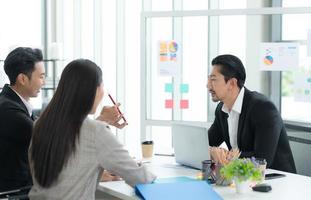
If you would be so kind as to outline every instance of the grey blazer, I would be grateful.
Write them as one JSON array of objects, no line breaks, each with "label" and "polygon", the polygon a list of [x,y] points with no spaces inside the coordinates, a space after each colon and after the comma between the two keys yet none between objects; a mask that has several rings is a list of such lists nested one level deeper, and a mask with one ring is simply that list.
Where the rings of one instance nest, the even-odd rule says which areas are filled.
[{"label": "grey blazer", "polygon": [[106,123],[86,118],[81,128],[79,144],[78,144],[75,155],[71,157],[68,163],[64,168],[57,180],[50,188],[42,188],[34,178],[32,165],[30,157],[30,163],[33,181],[33,186],[29,194],[30,200],[55,199],[70,200],[75,199],[88,200],[95,199],[95,191],[104,168],[109,171],[122,177],[129,185],[133,186],[139,183],[151,183],[156,178],[153,174],[147,171],[145,167],[137,165],[135,161],[130,157],[128,153],[118,141],[116,137],[111,132]]}]

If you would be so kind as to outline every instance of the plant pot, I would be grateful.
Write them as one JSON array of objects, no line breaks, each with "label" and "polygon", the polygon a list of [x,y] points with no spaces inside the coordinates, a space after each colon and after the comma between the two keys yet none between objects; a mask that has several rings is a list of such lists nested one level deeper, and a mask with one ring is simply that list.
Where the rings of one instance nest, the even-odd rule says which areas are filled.
[{"label": "plant pot", "polygon": [[250,181],[246,180],[248,181],[243,181],[241,182],[237,180],[235,180],[236,192],[240,194],[243,194],[249,192],[251,190],[250,185]]},{"label": "plant pot", "polygon": [[216,181],[216,185],[227,186],[231,184],[232,184],[232,180],[231,179],[227,179],[221,175],[220,171],[223,166],[224,165],[219,164],[215,164],[215,167],[214,172],[216,180],[214,181]]}]

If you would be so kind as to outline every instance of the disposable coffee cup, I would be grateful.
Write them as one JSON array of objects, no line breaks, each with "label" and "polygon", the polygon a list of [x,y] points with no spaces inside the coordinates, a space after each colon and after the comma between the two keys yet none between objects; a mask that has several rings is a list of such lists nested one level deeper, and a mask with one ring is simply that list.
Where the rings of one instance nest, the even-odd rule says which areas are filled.
[{"label": "disposable coffee cup", "polygon": [[143,142],[142,143],[142,154],[143,158],[151,158],[153,155],[153,141],[145,141]]}]

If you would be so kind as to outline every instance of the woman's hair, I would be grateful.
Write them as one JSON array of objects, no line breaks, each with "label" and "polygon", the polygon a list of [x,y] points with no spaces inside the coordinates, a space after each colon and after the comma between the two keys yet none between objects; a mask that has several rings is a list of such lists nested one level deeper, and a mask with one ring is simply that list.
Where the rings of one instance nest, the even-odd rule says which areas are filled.
[{"label": "woman's hair", "polygon": [[34,126],[32,138],[32,145],[30,151],[34,172],[34,176],[37,182],[43,187],[49,187],[56,181],[60,173],[69,160],[70,156],[75,153],[76,145],[79,140],[80,129],[83,122],[92,109],[96,94],[97,88],[102,82],[102,73],[100,68],[92,61],[85,59],[79,59],[71,62],[67,65],[63,71],[56,91],[52,99]]}]

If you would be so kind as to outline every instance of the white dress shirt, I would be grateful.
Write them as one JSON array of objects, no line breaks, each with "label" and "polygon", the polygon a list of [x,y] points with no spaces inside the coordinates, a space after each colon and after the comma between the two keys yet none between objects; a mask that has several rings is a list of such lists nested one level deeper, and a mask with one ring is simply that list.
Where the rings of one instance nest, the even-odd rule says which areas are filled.
[{"label": "white dress shirt", "polygon": [[11,87],[10,87],[19,97],[22,101],[26,107],[30,117],[31,115],[32,117],[32,112],[33,108],[31,104],[26,100],[16,91]]},{"label": "white dress shirt", "polygon": [[234,103],[232,108],[231,111],[224,105],[223,104],[222,111],[228,114],[227,123],[228,121],[228,130],[230,141],[231,147],[234,148],[238,148],[237,142],[237,138],[238,128],[239,118],[241,111],[243,103],[244,93],[244,87],[242,87],[237,98]]}]

